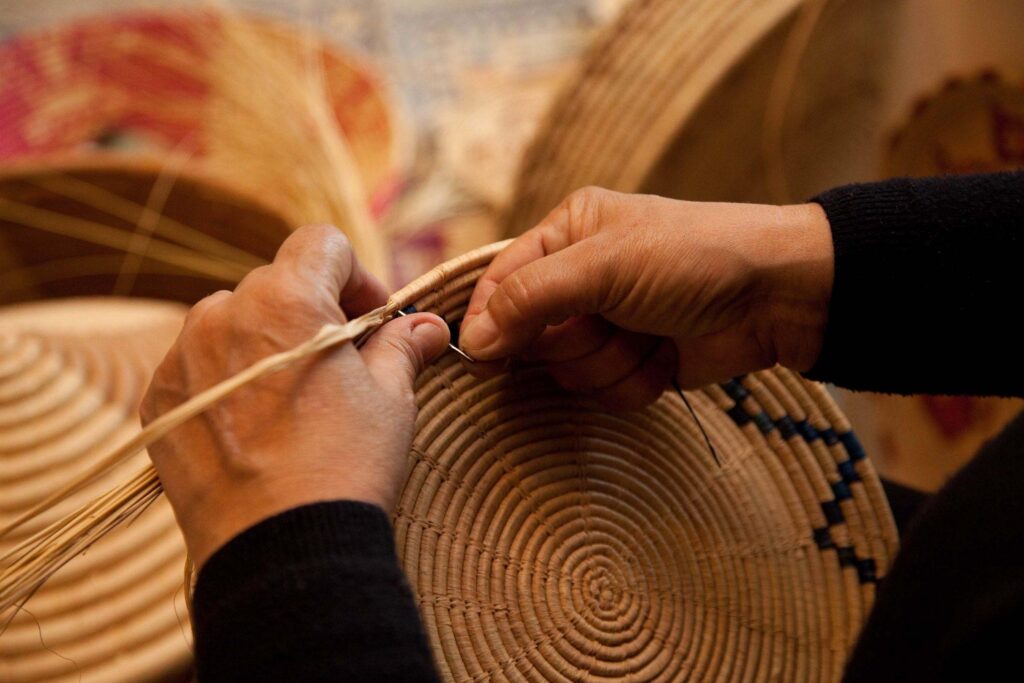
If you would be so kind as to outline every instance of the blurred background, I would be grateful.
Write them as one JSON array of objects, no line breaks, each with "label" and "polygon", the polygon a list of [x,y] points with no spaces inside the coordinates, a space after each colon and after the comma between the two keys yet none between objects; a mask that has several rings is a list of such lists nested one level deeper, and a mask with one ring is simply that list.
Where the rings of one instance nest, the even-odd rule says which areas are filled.
[{"label": "blurred background", "polygon": [[[0,493],[0,521],[12,518],[94,461],[100,449],[138,428],[134,409],[152,370],[176,333],[187,304],[233,283],[271,256],[288,232],[307,222],[331,222],[348,234],[363,261],[395,287],[451,257],[530,228],[567,193],[586,184],[698,200],[797,202],[836,184],[889,177],[1001,170],[1024,167],[1024,4],[1014,0],[238,0],[223,2],[0,0]],[[189,680],[189,635],[181,583],[183,551],[168,507],[160,504],[60,573],[0,635],[0,680]],[[919,492],[933,492],[1022,406],[1018,400],[858,394],[835,392],[883,477]],[[52,519],[125,477],[144,454],[48,515]]]}]

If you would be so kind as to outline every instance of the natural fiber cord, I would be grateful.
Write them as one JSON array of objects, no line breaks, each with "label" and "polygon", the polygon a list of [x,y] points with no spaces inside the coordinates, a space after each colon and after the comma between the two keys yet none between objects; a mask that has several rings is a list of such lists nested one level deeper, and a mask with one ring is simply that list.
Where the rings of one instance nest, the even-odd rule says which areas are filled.
[{"label": "natural fiber cord", "polygon": [[[414,591],[438,666],[447,680],[742,680],[835,681],[897,547],[896,531],[879,482],[846,422],[824,389],[780,367],[686,394],[721,458],[720,468],[709,456],[704,438],[678,394],[668,393],[644,412],[607,414],[582,397],[558,390],[542,368],[528,368],[485,381],[473,378],[450,352],[425,370],[415,386],[419,410],[406,485],[394,519],[397,548]],[[392,296],[387,312],[408,306],[442,315],[456,330],[478,276],[504,244],[494,244],[441,266]],[[0,589],[7,589],[11,575],[3,574]]]}]

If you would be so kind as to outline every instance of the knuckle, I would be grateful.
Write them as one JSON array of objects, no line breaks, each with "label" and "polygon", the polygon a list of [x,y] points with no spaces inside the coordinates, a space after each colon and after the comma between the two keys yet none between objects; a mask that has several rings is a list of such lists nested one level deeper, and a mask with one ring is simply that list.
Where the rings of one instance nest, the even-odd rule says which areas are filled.
[{"label": "knuckle", "polygon": [[565,213],[565,219],[572,242],[579,241],[599,230],[602,207],[607,203],[609,196],[614,194],[603,188],[588,186],[579,189],[571,193],[562,204],[562,209]]},{"label": "knuckle", "polygon": [[326,253],[335,259],[352,258],[351,254],[353,250],[350,240],[339,228],[330,224],[321,223],[308,225],[300,229],[301,234],[299,238],[304,250],[314,249],[322,253]]},{"label": "knuckle", "polygon": [[275,310],[286,316],[303,313],[314,307],[310,294],[294,282],[284,281],[278,284],[266,301],[271,310]]},{"label": "knuckle", "polygon": [[227,298],[231,293],[227,290],[220,290],[205,297],[192,306],[187,313],[185,319],[186,323],[190,322],[194,323],[212,309],[217,306]]},{"label": "knuckle", "polygon": [[186,325],[180,338],[180,347],[179,354],[189,354],[197,343],[204,344],[216,339],[223,335],[227,325],[225,312],[218,308],[212,307],[197,313]]},{"label": "knuckle", "polygon": [[515,321],[522,321],[527,317],[528,305],[533,289],[530,277],[518,271],[504,280],[492,296],[491,308],[502,319]]},{"label": "knuckle", "polygon": [[245,312],[259,318],[256,322],[266,322],[265,318],[289,320],[297,316],[316,310],[316,295],[314,291],[302,285],[302,283],[288,276],[287,272],[271,270],[262,275],[254,287],[248,289],[243,301]]},{"label": "knuckle", "polygon": [[265,291],[271,287],[274,268],[272,264],[266,264],[250,270],[236,287],[235,291],[235,295],[243,298],[254,297],[259,297],[263,296]]}]

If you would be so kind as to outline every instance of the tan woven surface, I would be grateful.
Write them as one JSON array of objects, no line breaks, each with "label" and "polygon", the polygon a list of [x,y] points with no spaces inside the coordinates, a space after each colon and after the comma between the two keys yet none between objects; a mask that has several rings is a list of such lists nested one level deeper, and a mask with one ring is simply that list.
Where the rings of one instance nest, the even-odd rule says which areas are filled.
[{"label": "tan woven surface", "polygon": [[[3,466],[0,482],[0,525],[87,469],[110,446],[138,431],[137,405],[153,370],[179,330],[185,307],[167,302],[95,298],[27,304],[0,309],[0,456]],[[160,500],[130,524],[119,528],[61,570],[30,599],[0,637],[0,681],[133,681],[151,679],[185,669],[189,661],[187,616],[180,587],[185,548],[167,501]],[[96,497],[148,463],[145,451],[1,541],[0,556],[30,534]]]},{"label": "tan woven surface", "polygon": [[567,85],[542,124],[540,132],[522,162],[517,191],[505,218],[505,235],[515,235],[532,226],[570,192],[582,186],[595,185],[622,191],[636,191],[682,126],[729,69],[799,4],[802,0],[641,0],[628,5],[616,22],[590,47],[575,79]]},{"label": "tan woven surface", "polygon": [[[688,393],[724,464],[719,469],[679,396],[668,394],[642,413],[615,416],[558,389],[541,369],[526,369],[481,383],[466,373],[453,353],[445,355],[422,375],[415,390],[420,408],[407,483],[395,518],[397,546],[417,599],[438,664],[446,680],[762,680],[835,680],[874,596],[874,583],[850,563],[841,567],[840,552],[874,562],[874,576],[883,576],[896,549],[896,534],[884,495],[869,462],[837,442],[782,434],[782,425],[764,433],[752,420],[763,413],[775,425],[808,423],[816,434],[847,434],[851,428],[823,389],[782,368],[750,375],[739,384]],[[394,295],[397,303],[435,312],[454,323],[461,319],[474,283],[497,249],[493,246],[444,265]],[[829,524],[824,511],[848,482],[850,497],[837,503],[843,521]],[[814,529],[827,529],[833,547],[819,547]],[[726,410],[753,416],[742,428]],[[749,392],[737,407],[736,391]],[[839,472],[852,466],[856,479]]]}]

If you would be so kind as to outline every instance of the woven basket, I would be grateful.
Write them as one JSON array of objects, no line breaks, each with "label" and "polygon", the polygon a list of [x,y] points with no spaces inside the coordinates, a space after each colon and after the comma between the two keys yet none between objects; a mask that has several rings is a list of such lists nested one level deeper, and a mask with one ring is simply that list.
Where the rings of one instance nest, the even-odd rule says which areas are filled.
[{"label": "woven basket", "polygon": [[[0,262],[5,274],[0,286],[0,304],[63,296],[108,295],[116,291],[119,275],[132,258],[124,249],[96,244],[69,236],[57,235],[39,228],[54,224],[54,215],[79,222],[76,226],[87,233],[95,233],[100,225],[134,232],[144,219],[143,210],[164,167],[158,160],[142,156],[114,157],[107,155],[62,155],[8,165],[0,171]],[[177,173],[165,199],[156,209],[162,217],[154,236],[174,242],[164,230],[167,223],[188,227],[229,247],[243,256],[270,261],[292,228],[284,217],[261,199],[245,194],[206,174],[184,169]],[[218,289],[233,287],[246,268],[239,269],[234,280],[205,275],[146,256],[132,268],[138,272],[127,295],[170,299],[191,303]],[[212,249],[196,248],[200,255],[216,256]]]},{"label": "woven basket", "polygon": [[35,159],[42,155],[130,158],[138,154],[167,161],[167,165],[219,179],[219,184],[265,200],[294,227],[312,222],[334,222],[349,234],[358,255],[372,272],[387,281],[391,268],[389,246],[373,220],[385,212],[404,181],[413,153],[411,130],[378,75],[359,57],[328,45],[311,32],[275,22],[227,13],[192,9],[142,12],[81,20],[18,37],[0,46],[0,159]]},{"label": "woven basket", "polygon": [[[152,372],[180,329],[186,307],[170,302],[92,298],[17,305],[0,309],[0,525],[4,524],[86,470],[113,444],[126,440],[139,429],[137,406]],[[160,679],[188,668],[190,653],[187,617],[181,587],[185,548],[169,505],[162,499],[128,525],[123,525],[59,571],[26,604],[0,636],[0,681],[112,682]],[[0,541],[0,557],[31,533],[73,511],[130,476],[149,461],[144,451]]]},{"label": "woven basket", "polygon": [[[556,387],[542,368],[527,368],[486,381],[476,380],[450,352],[430,366],[415,385],[419,410],[407,481],[394,521],[397,546],[417,600],[437,662],[446,680],[812,680],[835,681],[897,547],[896,531],[880,483],[846,421],[822,387],[780,367],[686,394],[723,462],[718,467],[680,396],[668,393],[643,412],[615,415]],[[443,316],[457,330],[475,282],[502,244],[496,244],[447,263],[395,294],[397,302]]]},{"label": "woven basket", "polygon": [[[955,1],[887,0],[645,0],[632,2],[592,49],[551,110],[524,159],[502,233],[511,237],[534,225],[569,192],[590,184],[626,192],[640,191],[697,200],[798,202],[830,186],[902,173],[922,174],[1023,165],[1019,149],[999,150],[998,136],[957,129],[957,114],[976,106],[996,115],[1001,107],[1018,117],[1024,50],[1018,29],[1024,22],[1024,6],[1014,0]],[[948,83],[990,78],[993,71],[1001,75],[1006,88],[976,88],[973,102],[957,101],[943,125],[921,117],[922,100],[930,99]],[[944,156],[922,143],[917,130],[923,127],[928,139],[950,145]]]},{"label": "woven basket", "polygon": [[147,10],[83,19],[28,33],[0,45],[0,63],[5,77],[0,81],[0,159],[108,148],[155,153],[171,151],[183,145],[195,154],[195,163],[204,164],[212,152],[220,156],[217,167],[230,177],[233,161],[244,166],[246,151],[217,148],[218,140],[211,140],[205,106],[224,95],[204,71],[216,57],[218,32],[239,26],[292,60],[285,66],[300,68],[307,47],[322,61],[324,86],[340,126],[348,138],[371,203],[384,204],[412,160],[412,130],[380,78],[365,60],[287,24],[225,12],[193,10]]},{"label": "woven basket", "polygon": [[511,237],[531,227],[573,190],[591,184],[622,191],[636,191],[675,137],[721,79],[761,40],[800,5],[802,0],[633,0],[593,45],[552,107],[521,164],[518,185],[504,221],[506,234]]}]

